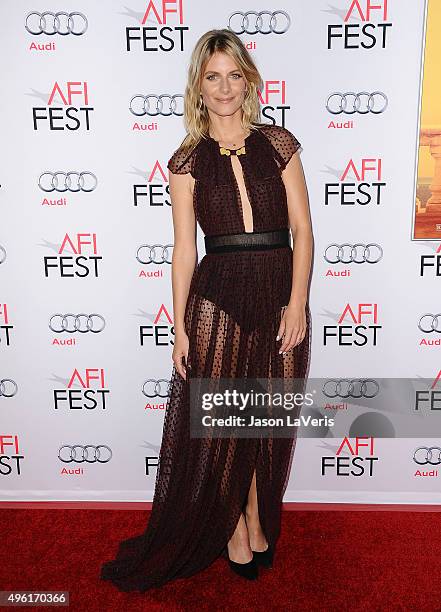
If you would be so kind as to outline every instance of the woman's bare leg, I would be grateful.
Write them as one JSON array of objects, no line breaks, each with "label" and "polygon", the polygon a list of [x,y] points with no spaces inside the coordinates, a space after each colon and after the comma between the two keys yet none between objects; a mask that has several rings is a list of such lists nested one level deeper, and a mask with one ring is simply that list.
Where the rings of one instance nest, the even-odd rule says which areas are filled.
[{"label": "woman's bare leg", "polygon": [[252,560],[252,553],[249,540],[247,527],[243,513],[241,513],[236,529],[228,544],[228,553],[230,560],[239,563],[246,563]]},{"label": "woman's bare leg", "polygon": [[254,471],[253,477],[249,491],[245,514],[246,518],[246,523],[251,550],[258,552],[266,551],[268,544],[260,524],[258,510],[256,479],[256,472]]}]

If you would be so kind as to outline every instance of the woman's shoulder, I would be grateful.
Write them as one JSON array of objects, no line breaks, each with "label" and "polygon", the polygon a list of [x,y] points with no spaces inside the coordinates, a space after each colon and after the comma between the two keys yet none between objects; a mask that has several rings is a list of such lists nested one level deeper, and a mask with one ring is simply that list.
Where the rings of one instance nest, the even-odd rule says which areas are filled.
[{"label": "woman's shoulder", "polygon": [[174,174],[185,174],[191,171],[193,166],[193,151],[185,148],[181,145],[174,151],[167,164],[167,168]]},{"label": "woman's shoulder", "polygon": [[258,129],[267,139],[271,144],[276,153],[277,158],[278,158],[283,169],[287,164],[295,152],[300,148],[301,144],[292,132],[285,127],[275,124],[257,124]]},{"label": "woman's shoulder", "polygon": [[197,143],[189,147],[182,144],[174,151],[167,164],[168,169],[175,174],[184,174],[189,173],[194,174],[194,170],[197,154],[201,144],[201,140]]},{"label": "woman's shoulder", "polygon": [[292,132],[285,127],[275,124],[256,124],[259,129],[273,144],[286,145],[292,143],[301,146],[299,142]]}]

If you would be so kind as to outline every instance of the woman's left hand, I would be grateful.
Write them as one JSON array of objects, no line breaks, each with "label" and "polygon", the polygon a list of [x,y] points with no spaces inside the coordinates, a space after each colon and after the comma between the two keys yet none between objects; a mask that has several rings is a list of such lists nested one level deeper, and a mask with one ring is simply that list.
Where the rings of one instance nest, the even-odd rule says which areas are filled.
[{"label": "woman's left hand", "polygon": [[301,302],[290,302],[287,306],[281,320],[278,333],[279,341],[282,337],[282,343],[279,350],[279,354],[288,350],[301,343],[305,336],[306,332],[306,319],[305,304]]}]

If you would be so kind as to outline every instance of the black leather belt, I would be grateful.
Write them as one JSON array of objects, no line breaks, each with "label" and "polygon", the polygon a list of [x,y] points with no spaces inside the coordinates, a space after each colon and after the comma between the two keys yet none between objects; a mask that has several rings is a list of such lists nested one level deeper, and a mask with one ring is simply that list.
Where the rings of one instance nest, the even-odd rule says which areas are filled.
[{"label": "black leather belt", "polygon": [[206,253],[232,252],[233,251],[272,249],[290,246],[290,232],[289,228],[281,228],[283,229],[261,232],[246,232],[235,234],[204,236]]}]

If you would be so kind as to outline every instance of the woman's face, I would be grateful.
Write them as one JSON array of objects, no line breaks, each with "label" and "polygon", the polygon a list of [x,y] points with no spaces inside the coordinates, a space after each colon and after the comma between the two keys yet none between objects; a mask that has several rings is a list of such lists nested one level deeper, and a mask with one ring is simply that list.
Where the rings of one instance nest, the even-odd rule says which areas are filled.
[{"label": "woman's face", "polygon": [[246,88],[246,83],[245,78],[242,72],[230,55],[222,52],[215,52],[206,65],[202,79],[201,86],[201,91],[204,103],[210,111],[220,116],[227,116],[232,115],[238,111],[241,107],[244,99]]}]

